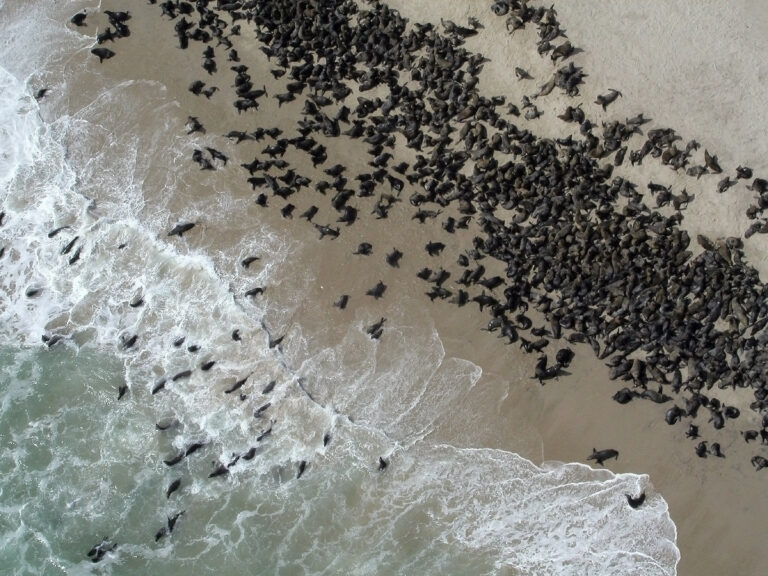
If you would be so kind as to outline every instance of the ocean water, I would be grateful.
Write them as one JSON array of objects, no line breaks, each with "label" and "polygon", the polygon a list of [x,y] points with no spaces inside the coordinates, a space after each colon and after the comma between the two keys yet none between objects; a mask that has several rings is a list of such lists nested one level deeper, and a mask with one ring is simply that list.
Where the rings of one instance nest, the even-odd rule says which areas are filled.
[{"label": "ocean water", "polygon": [[[482,369],[465,359],[447,356],[430,313],[404,295],[401,310],[387,316],[388,337],[376,342],[364,333],[365,317],[335,327],[341,336],[328,346],[318,345],[318,326],[298,313],[319,272],[312,246],[267,220],[231,221],[251,203],[212,177],[189,193],[200,177],[189,165],[190,144],[178,130],[181,97],[156,79],[99,77],[99,84],[88,87],[95,74],[90,38],[64,24],[85,3],[38,1],[0,4],[0,207],[5,213],[0,231],[0,573],[7,574],[393,574],[674,574],[679,557],[675,527],[665,503],[645,475],[617,474],[576,463],[536,465],[514,453],[485,448],[464,448],[429,440],[433,421],[446,414],[461,416],[460,398],[480,380]],[[195,220],[207,214],[204,243],[166,236],[176,221]],[[96,564],[85,554],[104,537],[119,546]],[[649,497],[642,509],[630,510],[623,495],[646,489]],[[252,301],[235,296],[255,285],[281,288]],[[197,443],[203,446],[173,466],[163,463]],[[264,257],[246,272],[237,262],[251,253]],[[183,511],[172,533],[156,537],[169,518]],[[44,107],[32,95],[42,85],[53,87]],[[226,476],[208,477],[221,464],[230,464]],[[166,497],[167,487],[179,478],[180,489]],[[277,336],[286,336],[281,346],[268,345]],[[247,376],[240,390],[224,393]],[[174,423],[163,432],[156,422]],[[243,341],[231,338],[236,327]],[[379,471],[380,456],[389,464]]]}]

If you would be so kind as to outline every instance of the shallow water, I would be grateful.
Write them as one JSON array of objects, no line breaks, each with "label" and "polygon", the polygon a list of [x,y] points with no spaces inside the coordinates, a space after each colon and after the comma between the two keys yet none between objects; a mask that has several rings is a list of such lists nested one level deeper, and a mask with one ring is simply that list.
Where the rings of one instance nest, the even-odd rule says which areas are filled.
[{"label": "shallow water", "polygon": [[[352,280],[365,289],[384,276],[397,296],[386,306],[387,337],[375,342],[364,332],[382,310],[372,308],[331,316],[313,303],[330,268],[313,230],[303,232],[253,209],[251,196],[225,175],[201,175],[187,161],[193,147],[183,133],[185,95],[155,78],[124,67],[120,75],[101,74],[86,49],[91,41],[63,24],[78,6],[42,1],[0,8],[4,38],[0,87],[1,191],[5,219],[0,234],[5,253],[0,263],[0,461],[5,472],[0,483],[0,563],[16,574],[266,573],[285,574],[553,574],[614,573],[673,574],[677,563],[676,530],[663,499],[643,474],[616,474],[574,463],[538,466],[512,452],[462,446],[430,439],[436,420],[460,415],[461,400],[477,385],[483,370],[468,360],[447,355],[430,310],[423,307],[418,284],[392,278],[384,266]],[[96,565],[85,553],[105,536],[119,545]],[[166,236],[176,221],[203,221],[192,239]],[[648,503],[638,511],[627,508],[623,494],[648,490]],[[55,87],[44,112],[31,95],[41,83]],[[196,442],[205,445],[173,467],[162,463]],[[173,533],[154,540],[169,516],[184,510]],[[34,25],[47,43],[44,52],[24,36]],[[263,297],[250,300],[239,295],[255,285],[267,286]],[[219,463],[232,464],[226,477],[208,477]],[[246,271],[238,262],[250,253],[263,256]],[[154,423],[172,416],[179,424],[159,432]],[[409,228],[398,240],[427,241]],[[179,477],[181,490],[166,498],[166,487]],[[246,383],[232,395],[223,393],[246,375]],[[41,338],[57,335],[62,341],[48,348]],[[267,345],[276,336],[286,336],[279,348]],[[209,359],[217,362],[209,372],[199,369]],[[48,233],[58,226],[69,226],[51,238]],[[134,7],[137,27],[144,9]],[[253,460],[237,459],[252,448]],[[379,456],[389,465],[378,471]],[[259,418],[253,412],[269,403]]]}]

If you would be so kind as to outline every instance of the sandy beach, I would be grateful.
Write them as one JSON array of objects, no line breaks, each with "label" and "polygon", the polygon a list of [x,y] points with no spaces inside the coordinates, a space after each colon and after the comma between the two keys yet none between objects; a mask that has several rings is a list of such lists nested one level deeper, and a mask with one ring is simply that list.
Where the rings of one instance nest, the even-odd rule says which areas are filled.
[{"label": "sandy beach", "polygon": [[[216,47],[218,71],[210,75],[200,68],[200,43],[180,51],[171,20],[161,17],[158,6],[130,5],[132,35],[115,43],[116,58],[101,65],[92,57],[83,83],[55,99],[43,115],[79,114],[98,96],[99,76],[142,84],[136,90],[137,106],[121,121],[127,132],[149,132],[161,116],[169,131],[157,150],[175,146],[175,153],[142,181],[146,195],[137,204],[137,214],[162,236],[177,222],[196,219],[198,228],[181,250],[206,253],[247,314],[252,304],[241,294],[259,280],[258,273],[242,267],[255,221],[290,238],[289,250],[260,254],[259,267],[279,269],[265,290],[270,299],[263,320],[275,334],[286,334],[285,360],[300,371],[327,350],[344,350],[349,326],[366,327],[386,317],[379,362],[386,367],[387,356],[408,352],[395,345],[409,337],[425,341],[437,334],[442,352],[465,382],[481,369],[480,379],[464,389],[451,388],[451,379],[429,393],[446,398],[419,433],[430,442],[462,448],[489,448],[514,452],[542,466],[551,461],[585,463],[593,448],[615,448],[621,455],[605,464],[609,470],[647,475],[647,496],[663,495],[677,529],[680,576],[712,574],[760,574],[768,559],[762,536],[768,501],[762,497],[765,471],[756,473],[749,460],[761,447],[745,443],[738,431],[760,428],[760,416],[748,407],[753,398],[749,390],[717,391],[723,401],[740,408],[741,417],[714,432],[705,409],[694,419],[704,439],[719,442],[727,458],[698,458],[694,451],[695,441],[685,437],[687,423],[669,427],[663,419],[669,405],[636,400],[623,407],[611,398],[625,384],[609,379],[609,370],[588,345],[553,341],[549,351],[568,345],[577,353],[566,374],[540,384],[533,376],[537,357],[485,330],[491,317],[472,303],[462,307],[424,295],[432,287],[416,276],[423,267],[451,270],[450,290],[462,272],[455,259],[472,245],[477,223],[448,235],[439,228],[447,216],[461,217],[453,206],[420,224],[408,199],[418,189],[408,183],[384,219],[371,216],[381,194],[395,194],[384,182],[372,197],[353,198],[360,220],[351,226],[336,221],[339,215],[330,205],[334,190],[325,194],[311,188],[284,200],[269,193],[268,208],[258,206],[243,163],[252,162],[272,140],[235,142],[222,136],[233,129],[251,131],[262,125],[281,129],[284,137],[294,138],[307,94],[280,106],[273,95],[285,92],[286,79],[276,80],[268,70],[275,68],[245,25],[236,45],[241,61],[248,64],[255,88],[265,87],[268,96],[259,100],[259,110],[239,114],[233,106],[232,74],[224,47]],[[519,123],[541,139],[578,136],[578,124],[566,124],[556,116],[578,103],[596,124],[642,114],[653,121],[642,128],[671,127],[717,155],[725,172],[731,174],[739,164],[752,167],[756,175],[768,174],[768,97],[765,92],[768,68],[761,36],[768,22],[768,10],[751,2],[612,2],[580,0],[554,7],[571,43],[582,50],[569,59],[588,74],[576,98],[557,90],[534,100],[543,116]],[[464,27],[474,17],[484,26],[464,47],[487,58],[479,82],[481,94],[519,104],[524,96],[533,97],[559,66],[536,53],[536,30],[533,24],[511,35],[485,2],[392,0],[388,4],[414,23],[452,21]],[[688,177],[649,157],[641,166],[618,165],[613,172],[643,187],[652,180],[695,195],[680,224],[691,236],[742,237],[750,223],[744,212],[755,199],[742,185],[722,195],[716,191],[718,176]],[[330,138],[314,132],[313,137],[346,166],[347,176],[372,171],[366,145],[349,138]],[[282,158],[316,186],[335,159],[316,167],[307,153],[290,147]],[[768,236],[757,234],[745,242],[745,258],[765,280],[768,273]],[[193,149],[211,145],[229,158],[213,172],[190,167]],[[319,208],[312,222],[340,229],[338,239],[320,238],[317,228],[298,216],[313,205]],[[209,99],[191,94],[187,87],[197,78],[220,89]],[[416,161],[416,153],[397,138],[391,163]],[[325,379],[314,386],[308,373],[310,392],[321,401],[335,398]],[[624,95],[604,111],[593,101],[613,87]],[[93,188],[85,193],[106,211],[110,194]],[[189,115],[200,119],[206,133],[184,134]],[[504,265],[485,258],[486,276],[505,275]],[[386,298],[373,299],[365,293],[380,281],[387,285]],[[438,256],[428,256],[423,246],[438,239],[446,245]],[[405,253],[397,267],[387,265],[385,256],[396,248]],[[347,370],[355,362],[354,350],[333,360]],[[351,401],[345,411],[365,420],[365,409]],[[352,254],[362,241],[374,245],[368,257]],[[101,9],[128,9],[124,1],[104,0]],[[351,297],[343,311],[332,304],[344,293]],[[523,67],[534,79],[521,81],[512,70]],[[288,203],[296,204],[289,219],[280,214]],[[545,323],[543,316],[531,309],[535,327]],[[152,219],[161,208],[172,216],[161,221]],[[152,114],[141,114],[141,107],[161,104]],[[144,93],[151,94],[150,104],[140,104]],[[114,125],[105,106],[105,126]],[[344,102],[354,108],[357,92]],[[256,334],[256,322],[243,333]],[[398,427],[386,431],[397,439]],[[104,143],[91,142],[94,152]],[[171,194],[165,183],[175,181]]]},{"label": "sandy beach", "polygon": [[[295,269],[305,268],[318,278],[303,305],[273,294],[271,323],[289,323],[285,310],[294,310],[307,334],[305,356],[335,344],[333,323],[340,338],[348,321],[373,321],[380,316],[428,314],[443,342],[447,356],[466,359],[481,367],[484,374],[473,390],[462,393],[459,410],[444,413],[431,432],[434,440],[460,446],[497,448],[514,451],[534,461],[584,461],[594,447],[616,447],[622,455],[611,467],[612,471],[644,473],[667,501],[678,530],[681,575],[731,573],[735,557],[743,574],[757,573],[766,560],[759,530],[768,505],[760,496],[763,482],[748,463],[751,452],[735,430],[755,427],[758,417],[747,408],[721,444],[727,459],[697,458],[682,426],[670,427],[663,422],[664,408],[645,402],[622,407],[610,399],[617,386],[608,379],[608,370],[585,345],[575,347],[577,354],[569,376],[541,386],[531,378],[536,358],[481,331],[487,322],[472,309],[419,299],[426,286],[415,275],[424,264],[453,265],[447,256],[427,262],[406,249],[433,240],[434,228],[416,223],[406,202],[395,205],[388,220],[367,219],[363,231],[354,225],[337,240],[317,242],[317,232],[304,221],[279,217],[282,201],[275,197],[267,214],[274,228],[286,228],[305,249]],[[572,42],[584,50],[572,58],[590,74],[578,99],[597,121],[622,118],[642,112],[657,126],[669,126],[718,153],[723,166],[750,165],[758,173],[764,170],[768,141],[760,135],[760,114],[768,114],[758,81],[765,73],[751,35],[758,32],[757,22],[741,36],[731,34],[750,6],[725,10],[722,3],[713,2],[695,12],[681,2],[660,6],[572,4],[557,9]],[[182,127],[187,115],[198,116],[207,129],[204,139],[216,143],[236,162],[246,162],[264,146],[246,142],[236,147],[216,136],[236,126],[255,128],[265,118],[290,135],[303,104],[302,99],[279,106],[274,98],[263,100],[256,116],[238,115],[224,93],[207,101],[188,93],[187,86],[197,76],[226,92],[227,74],[190,73],[198,57],[193,50],[179,51],[166,23],[147,10],[135,10],[136,33],[121,44],[120,64],[100,71],[161,80],[178,100],[177,127]],[[465,21],[472,15],[485,25],[480,35],[467,40],[467,48],[489,58],[480,79],[484,93],[505,95],[511,103],[536,92],[554,66],[535,53],[533,27],[510,36],[484,5],[438,1],[417,4],[394,1],[389,4],[413,22]],[[658,163],[647,162],[641,167],[622,167],[616,171],[640,182],[655,179],[690,187],[697,196],[683,222],[692,236],[701,232],[716,237],[742,234],[747,225],[744,213],[751,197],[716,194],[712,177],[695,180],[677,175]],[[209,221],[195,248],[235,256],[240,228],[259,207],[251,205],[246,213],[222,214],[219,221],[233,222],[228,235]],[[209,175],[165,203],[179,206],[179,216],[206,183],[235,197],[250,198],[241,169],[231,168],[224,174]],[[545,113],[530,128],[543,137],[564,137],[569,129],[555,116],[574,100],[555,92],[536,101]],[[269,73],[270,63],[254,44],[239,42],[240,56],[271,95],[285,90]],[[353,140],[317,138],[344,158],[350,173],[365,171],[369,157]],[[330,306],[342,293],[361,294],[382,279],[393,298],[380,303],[355,295],[346,311],[337,311]],[[323,175],[306,154],[290,150],[285,157],[298,172],[318,181]],[[745,249],[754,266],[764,267],[765,240],[758,234]],[[613,86],[625,95],[605,113],[592,101]],[[714,35],[734,43],[704,63],[701,52]],[[397,245],[406,253],[399,270],[384,266],[384,253]],[[444,253],[454,255],[471,241],[471,231],[458,231]],[[348,256],[362,240],[377,247],[369,259]],[[335,216],[322,196],[316,196],[320,212],[314,221],[324,223]],[[515,65],[527,69],[535,79],[521,82],[510,71]],[[315,202],[311,195],[296,201],[296,215]],[[736,71],[758,75],[750,82]],[[358,205],[361,214],[371,210],[362,202]],[[397,152],[408,158],[409,151],[401,147]],[[222,257],[221,266],[233,265]]]}]

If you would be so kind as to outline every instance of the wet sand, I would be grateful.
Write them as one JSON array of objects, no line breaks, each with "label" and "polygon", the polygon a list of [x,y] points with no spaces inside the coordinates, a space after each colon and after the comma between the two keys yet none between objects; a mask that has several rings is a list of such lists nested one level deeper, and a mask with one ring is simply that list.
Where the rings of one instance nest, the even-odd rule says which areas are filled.
[{"label": "wet sand", "polygon": [[[768,511],[768,503],[762,497],[762,478],[748,465],[753,448],[746,446],[735,431],[754,427],[756,415],[747,409],[715,437],[703,411],[697,419],[706,438],[720,441],[727,459],[698,459],[682,425],[668,427],[663,421],[665,407],[638,401],[622,407],[610,398],[619,386],[608,379],[608,370],[587,346],[571,346],[578,353],[566,376],[542,386],[532,377],[536,356],[506,345],[494,335],[481,330],[489,319],[472,304],[461,308],[423,296],[429,285],[415,277],[421,266],[453,268],[456,278],[455,256],[471,243],[472,229],[448,236],[435,220],[422,225],[412,219],[407,189],[386,220],[377,220],[368,215],[377,197],[355,200],[363,221],[348,228],[333,221],[338,215],[328,207],[328,198],[313,191],[289,200],[297,205],[292,220],[279,216],[284,201],[270,195],[267,211],[256,206],[240,162],[247,162],[270,141],[233,145],[220,136],[228,130],[278,126],[291,138],[303,98],[278,108],[275,98],[262,99],[259,111],[238,115],[231,105],[233,96],[223,48],[218,53],[219,73],[210,77],[199,67],[201,46],[193,43],[188,51],[180,51],[173,36],[173,24],[161,19],[158,7],[133,5],[132,36],[116,43],[117,57],[99,67],[95,58],[90,63],[96,74],[155,79],[165,84],[177,107],[168,110],[182,139],[186,115],[198,116],[207,129],[206,135],[189,136],[190,141],[212,145],[230,156],[230,167],[208,174],[188,167],[172,197],[147,197],[142,215],[152,214],[155,201],[174,208],[180,221],[194,214],[197,201],[219,194],[241,200],[199,217],[202,234],[188,237],[189,246],[211,254],[222,275],[238,274],[237,291],[249,281],[239,266],[243,240],[255,216],[288,233],[300,246],[293,261],[286,263],[285,286],[268,286],[270,301],[266,322],[280,333],[300,321],[306,349],[287,351],[295,359],[339,342],[351,321],[367,325],[381,317],[428,318],[438,331],[448,357],[467,359],[483,369],[483,378],[433,424],[429,439],[458,446],[489,447],[514,451],[538,463],[551,460],[584,462],[593,447],[619,449],[620,459],[607,464],[612,471],[644,473],[669,504],[671,515],[678,527],[679,575],[730,574],[736,561],[741,573],[758,573],[768,558],[762,542],[762,518]],[[599,17],[609,26],[615,13],[585,8],[579,20],[576,6],[561,7],[560,18],[574,44],[586,50],[574,58],[589,74],[579,99],[598,122],[602,113],[592,100],[611,86],[625,93],[605,117],[622,118],[643,111],[661,125],[669,125],[716,151],[730,170],[742,162],[765,174],[760,156],[747,153],[767,144],[756,135],[727,138],[718,126],[696,130],[712,120],[712,109],[705,107],[676,122],[686,104],[679,85],[673,89],[679,108],[668,107],[662,91],[649,88],[633,93],[633,67],[613,73],[601,36],[585,33]],[[506,94],[510,102],[535,92],[551,71],[552,63],[535,55],[534,30],[518,31],[513,39],[504,31],[503,20],[492,15],[484,3],[453,3],[435,0],[417,4],[401,1],[390,3],[411,19],[439,21],[441,16],[461,24],[474,14],[486,28],[466,45],[490,58],[480,79],[485,94]],[[747,225],[743,213],[749,200],[716,195],[713,178],[703,178],[684,223],[694,233],[701,229],[712,235],[739,235]],[[318,181],[337,155],[353,172],[365,169],[370,158],[360,144],[346,139],[327,140],[314,136],[329,147],[329,161],[315,171],[307,155],[290,149],[285,157],[298,172]],[[555,92],[538,102],[545,116],[527,126],[538,135],[564,137],[568,127],[554,117],[571,100]],[[270,95],[285,90],[267,71],[271,66],[257,48],[245,41],[236,45],[242,60],[250,66],[255,86],[265,85]],[[297,216],[313,203],[321,209],[314,222],[342,227],[338,240],[318,239],[317,231]],[[674,184],[675,173],[650,161],[640,171],[626,168],[627,176],[643,181],[659,177]],[[292,301],[290,281],[302,271],[314,280],[303,303]],[[186,87],[197,78],[221,88],[210,101],[191,95]],[[422,246],[433,239],[448,244],[441,257],[429,257]],[[399,268],[388,267],[383,256],[395,246],[405,253]],[[376,302],[364,292],[380,280],[388,285],[386,296]],[[374,253],[367,257],[350,255],[362,240],[374,244]],[[519,64],[538,79],[519,82],[510,71]],[[351,295],[349,307],[342,312],[331,305],[343,292]],[[764,248],[762,237],[746,244],[749,258]],[[168,176],[158,173],[143,186],[148,191]],[[126,9],[120,2],[109,1],[102,8]],[[716,110],[728,104],[709,100]],[[654,79],[655,70],[647,69],[647,78]],[[385,329],[383,339],[394,336]]]}]

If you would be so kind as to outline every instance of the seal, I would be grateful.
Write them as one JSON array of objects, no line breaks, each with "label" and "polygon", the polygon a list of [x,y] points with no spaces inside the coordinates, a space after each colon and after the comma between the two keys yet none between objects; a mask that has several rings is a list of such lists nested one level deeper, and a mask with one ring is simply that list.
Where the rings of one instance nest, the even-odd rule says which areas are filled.
[{"label": "seal", "polygon": [[260,256],[248,256],[241,261],[241,265],[245,268],[248,269],[251,264],[256,261],[260,260]]},{"label": "seal", "polygon": [[173,481],[168,487],[166,491],[166,498],[169,499],[171,494],[179,489],[181,485],[181,477]]},{"label": "seal", "polygon": [[387,288],[387,287],[383,282],[379,281],[374,287],[366,291],[366,295],[372,296],[377,300],[382,297]]},{"label": "seal", "polygon": [[174,457],[167,460],[163,460],[163,463],[170,467],[175,465],[182,461],[185,456],[185,452],[181,452],[174,456]]},{"label": "seal", "polygon": [[272,380],[261,390],[261,394],[264,395],[268,394],[273,391],[274,388],[276,384],[276,380]]},{"label": "seal", "polygon": [[107,48],[99,47],[91,49],[91,53],[95,55],[99,58],[99,62],[101,63],[105,60],[109,59],[115,56],[115,52]]},{"label": "seal", "polygon": [[628,503],[631,508],[636,509],[642,505],[645,501],[646,497],[644,490],[637,498],[633,497],[629,494],[625,494]]},{"label": "seal", "polygon": [[610,89],[609,93],[602,95],[598,95],[595,103],[601,105],[604,111],[607,109],[607,106],[614,102],[617,98],[623,96],[619,91],[614,89]]},{"label": "seal", "polygon": [[87,553],[87,555],[93,563],[97,563],[101,561],[107,553],[112,552],[117,549],[117,543],[113,543],[105,536],[100,543],[92,547]]},{"label": "seal", "polygon": [[345,309],[348,303],[349,299],[349,295],[343,294],[345,295],[341,295],[339,299],[333,303],[333,307],[334,306],[342,310]]},{"label": "seal", "polygon": [[594,447],[591,455],[587,457],[587,460],[592,460],[596,461],[599,465],[604,466],[604,461],[613,458],[618,459],[619,452],[614,449],[605,449],[598,451]]},{"label": "seal", "polygon": [[70,18],[70,22],[74,25],[80,27],[86,25],[85,21],[87,16],[86,11],[84,10],[77,13]]},{"label": "seal", "polygon": [[364,255],[366,256],[372,254],[372,244],[365,242],[359,244],[357,248],[352,254],[359,255]]},{"label": "seal", "polygon": [[237,381],[229,388],[225,390],[225,394],[229,394],[241,388],[246,382],[250,376],[250,375],[247,376]]},{"label": "seal", "polygon": [[174,226],[170,232],[168,232],[168,236],[172,236],[176,235],[180,237],[185,233],[195,227],[196,224],[193,222],[186,222],[184,223],[180,223]]}]

